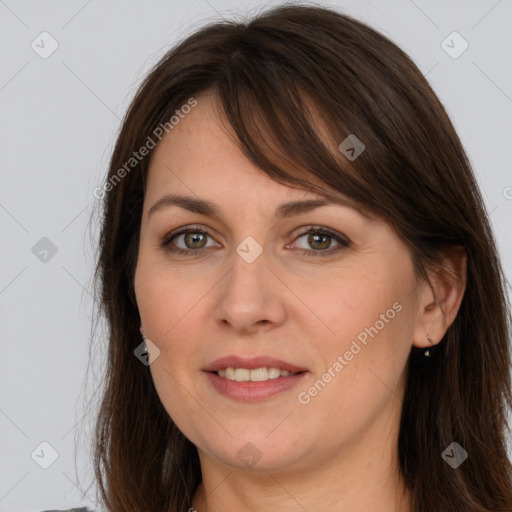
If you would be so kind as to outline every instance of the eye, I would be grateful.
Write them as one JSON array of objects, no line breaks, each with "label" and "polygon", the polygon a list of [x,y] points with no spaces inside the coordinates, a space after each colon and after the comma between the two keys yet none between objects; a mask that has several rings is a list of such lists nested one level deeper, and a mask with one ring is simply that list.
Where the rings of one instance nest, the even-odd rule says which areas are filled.
[{"label": "eye", "polygon": [[[350,242],[339,235],[326,228],[318,227],[310,227],[308,230],[300,234],[295,240],[301,240],[303,237],[306,247],[300,250],[305,256],[328,256],[350,246]],[[334,240],[337,244],[333,249],[331,245]],[[308,250],[307,246],[313,248]]]},{"label": "eye", "polygon": [[[298,251],[307,257],[322,256],[328,256],[345,248],[350,247],[350,242],[338,234],[326,228],[314,226],[303,232],[297,236],[292,244],[287,246],[288,247],[295,245],[299,239],[305,238],[304,242],[306,247],[302,246]],[[204,254],[202,249],[221,246],[216,243],[207,246],[207,239],[212,237],[207,228],[196,226],[190,226],[169,234],[162,240],[161,245],[166,250],[177,254],[191,256],[200,256]],[[333,240],[337,244],[332,247]],[[185,245],[180,247],[177,243]]]},{"label": "eye", "polygon": [[[191,226],[177,232],[167,235],[160,245],[170,252],[186,255],[191,255],[198,256],[202,254],[201,249],[212,246],[206,246],[207,238],[211,236],[206,228],[195,226]],[[180,242],[186,246],[184,248],[176,247],[176,241]],[[218,244],[213,244],[214,246],[218,246]]]}]

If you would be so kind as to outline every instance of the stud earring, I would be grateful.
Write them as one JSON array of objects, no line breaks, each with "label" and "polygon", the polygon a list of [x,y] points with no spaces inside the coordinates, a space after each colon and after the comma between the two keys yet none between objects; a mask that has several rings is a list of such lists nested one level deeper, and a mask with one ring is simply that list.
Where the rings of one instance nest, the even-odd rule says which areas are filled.
[{"label": "stud earring", "polygon": [[[424,356],[428,358],[429,356],[430,358],[430,353],[429,349],[426,349],[424,352]],[[431,334],[427,334],[427,338],[430,344],[433,345],[433,341],[430,335]]]}]

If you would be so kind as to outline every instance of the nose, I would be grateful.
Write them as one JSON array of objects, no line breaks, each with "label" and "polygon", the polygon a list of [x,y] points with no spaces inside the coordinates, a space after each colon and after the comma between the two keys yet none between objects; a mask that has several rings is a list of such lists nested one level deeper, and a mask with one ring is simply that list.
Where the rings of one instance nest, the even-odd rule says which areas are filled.
[{"label": "nose", "polygon": [[253,333],[260,329],[271,329],[283,323],[287,315],[286,304],[286,293],[287,289],[276,276],[276,271],[269,268],[265,250],[259,257],[251,262],[247,261],[236,252],[233,257],[233,265],[219,284],[219,295],[214,313],[216,321],[230,327],[240,333]]}]

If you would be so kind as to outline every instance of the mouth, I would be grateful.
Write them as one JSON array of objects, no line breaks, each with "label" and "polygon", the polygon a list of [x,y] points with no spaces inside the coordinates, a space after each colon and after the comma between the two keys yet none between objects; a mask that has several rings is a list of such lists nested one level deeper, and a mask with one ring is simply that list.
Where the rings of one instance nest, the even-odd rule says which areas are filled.
[{"label": "mouth", "polygon": [[305,372],[306,371],[291,372],[288,370],[275,367],[262,367],[253,369],[245,368],[225,367],[227,368],[221,368],[216,371],[210,372],[208,373],[213,373],[220,377],[233,381],[241,382],[245,382],[249,381],[254,382],[262,382],[277,379],[281,377],[291,377]]},{"label": "mouth", "polygon": [[231,389],[234,385],[245,390],[252,389],[275,388],[288,386],[297,381],[309,371],[305,368],[270,356],[261,356],[248,358],[233,355],[216,359],[202,370],[213,377],[213,382],[224,387],[223,383]]},{"label": "mouth", "polygon": [[280,377],[286,377],[307,371],[307,369],[285,361],[268,356],[261,356],[248,358],[232,355],[217,359],[204,368],[203,371],[214,373],[221,377],[231,380],[244,381],[258,381],[276,379]]},{"label": "mouth", "polygon": [[301,370],[294,372],[276,366],[251,368],[229,366],[227,367],[203,372],[213,390],[227,398],[240,402],[257,402],[269,399],[280,394],[291,390],[303,382],[309,372],[305,370]]}]

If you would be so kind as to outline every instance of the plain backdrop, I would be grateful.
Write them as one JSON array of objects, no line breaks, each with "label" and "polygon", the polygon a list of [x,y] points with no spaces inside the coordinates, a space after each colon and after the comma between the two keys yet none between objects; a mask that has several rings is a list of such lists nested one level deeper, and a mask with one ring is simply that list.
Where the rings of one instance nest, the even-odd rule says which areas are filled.
[{"label": "plain backdrop", "polygon": [[[219,0],[125,1],[74,0],[48,2],[0,0],[0,90],[1,162],[0,215],[2,246],[0,273],[1,342],[4,355],[0,360],[0,512],[31,512],[82,505],[96,507],[88,442],[93,408],[86,413],[101,371],[101,356],[87,373],[92,315],[92,274],[95,255],[94,238],[98,231],[93,211],[99,206],[92,192],[102,182],[121,119],[143,76],[169,47],[203,24],[223,17],[231,18],[253,13],[279,2]],[[509,231],[512,214],[512,30],[512,3],[506,0],[441,1],[411,0],[341,1],[321,3],[336,7],[378,29],[408,53],[428,79],[445,106],[463,142],[483,192],[508,280],[512,271],[512,238]]]}]

